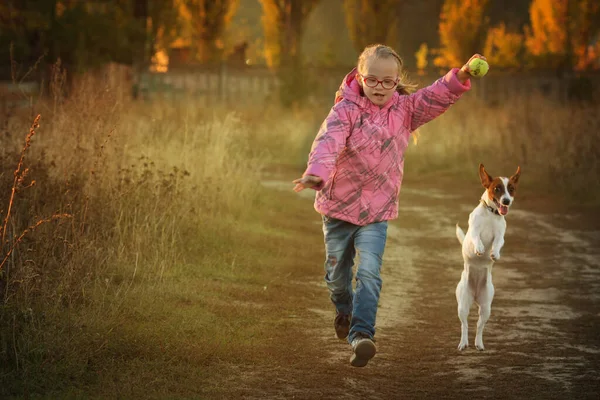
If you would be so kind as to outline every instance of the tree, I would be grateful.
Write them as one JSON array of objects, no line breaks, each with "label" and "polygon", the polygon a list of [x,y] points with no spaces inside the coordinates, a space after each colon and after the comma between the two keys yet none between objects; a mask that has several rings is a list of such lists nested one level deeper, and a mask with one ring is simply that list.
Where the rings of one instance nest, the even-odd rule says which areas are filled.
[{"label": "tree", "polygon": [[134,42],[135,31],[131,0],[110,0],[91,2],[80,0],[8,0],[1,3],[0,10],[0,53],[6,63],[9,57],[8,52],[10,42],[14,44],[14,54],[17,59],[27,65],[33,65],[38,58],[45,56],[41,63],[54,63],[59,57],[71,72],[81,71],[108,62],[132,63],[132,51],[136,46]]},{"label": "tree", "polygon": [[441,67],[451,67],[460,66],[468,60],[474,53],[482,52],[484,34],[487,27],[487,20],[484,16],[488,0],[445,0],[440,17],[439,31],[441,48],[437,51],[438,55],[434,60],[435,65]]},{"label": "tree", "polygon": [[397,24],[399,17],[401,7],[406,0],[382,0],[378,1],[368,0],[344,0],[344,5],[346,13],[346,21],[350,34],[353,43],[357,52],[361,53],[365,47],[371,44],[381,43],[393,47],[397,46],[396,40]]},{"label": "tree", "polygon": [[185,0],[185,4],[191,18],[192,34],[193,43],[197,44],[197,56],[199,61],[203,63],[220,62],[222,58],[223,45],[224,39],[224,31],[234,15],[240,0]]},{"label": "tree", "polygon": [[426,43],[422,43],[418,51],[415,53],[416,63],[417,68],[420,75],[424,75],[425,73],[425,69],[427,68],[428,64],[428,57],[429,51],[428,47]]},{"label": "tree", "polygon": [[260,0],[263,10],[263,15],[262,22],[265,35],[265,55],[268,65],[272,67],[281,66],[286,66],[292,63],[296,64],[301,62],[301,39],[304,32],[305,23],[311,12],[318,3],[319,0]]},{"label": "tree", "polygon": [[524,48],[523,42],[524,38],[522,34],[513,32],[508,32],[504,23],[498,25],[489,29],[487,35],[484,49],[484,53],[489,63],[495,68],[519,68],[521,64],[522,53]]},{"label": "tree", "polygon": [[283,35],[279,20],[283,18],[280,14],[278,1],[263,0],[261,3],[263,10],[262,23],[265,39],[264,54],[267,65],[272,68],[279,66],[280,62],[281,43],[280,36]]},{"label": "tree", "polygon": [[530,6],[530,26],[526,27],[525,34],[526,39],[525,44],[528,51],[530,66],[537,67],[556,67],[567,57],[568,11],[568,0],[533,0]]},{"label": "tree", "polygon": [[418,69],[416,58],[408,55],[415,55],[419,50],[423,43],[427,44],[428,50],[429,69],[433,64],[432,59],[433,51],[440,47],[438,27],[439,29],[439,20],[444,0],[430,0],[424,1],[406,0],[406,4],[402,4],[401,14],[403,17],[401,23],[397,23],[397,50],[401,56],[404,55],[404,63],[407,69]]},{"label": "tree", "polygon": [[260,0],[263,10],[263,16],[262,21],[265,34],[265,57],[269,66],[277,68],[280,78],[281,99],[283,104],[288,106],[301,101],[306,93],[305,89],[306,85],[305,75],[302,65],[302,57],[301,40],[305,27],[305,23],[314,7],[318,4],[319,0]]},{"label": "tree", "polygon": [[33,65],[38,57],[42,56],[45,51],[46,39],[51,28],[51,22],[53,18],[55,5],[48,2],[37,2],[28,7],[28,3],[16,0],[0,1],[0,53],[1,61],[1,79],[11,79],[11,72],[9,66],[11,55],[26,64]]},{"label": "tree", "polygon": [[598,47],[598,42],[594,43],[594,39],[597,39],[600,32],[600,3],[596,0],[581,0],[577,1],[572,1],[571,10],[572,20],[572,32],[570,35],[572,44],[575,69],[582,70],[593,68],[595,60],[597,56],[594,52],[594,47]]},{"label": "tree", "polygon": [[347,66],[355,63],[357,55],[350,37],[344,16],[344,9],[343,2],[336,0],[322,0],[315,7],[305,23],[306,27],[302,39],[302,46],[303,58],[313,66],[335,67],[341,65]]},{"label": "tree", "polygon": [[526,27],[526,46],[529,56],[530,65],[539,68],[554,68],[558,67],[569,70],[574,68],[581,69],[589,68],[593,63],[589,53],[593,39],[600,32],[600,4],[593,0],[533,0],[530,6],[530,26]]},{"label": "tree", "polygon": [[167,49],[174,40],[180,35],[182,26],[181,15],[182,4],[181,0],[161,0],[159,1],[149,1],[148,6],[149,27],[148,25],[149,42],[148,46],[152,56],[156,51],[163,49]]}]

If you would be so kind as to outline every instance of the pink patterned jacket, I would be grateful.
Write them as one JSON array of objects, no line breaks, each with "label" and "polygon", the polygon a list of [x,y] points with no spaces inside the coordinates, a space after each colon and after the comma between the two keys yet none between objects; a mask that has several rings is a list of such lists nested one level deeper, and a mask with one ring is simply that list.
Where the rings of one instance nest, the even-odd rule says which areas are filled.
[{"label": "pink patterned jacket", "polygon": [[355,76],[357,72],[355,68],[345,77],[336,96],[335,104],[322,125],[313,143],[305,175],[314,175],[322,178],[322,183],[316,187],[315,209],[321,214],[362,226],[370,223],[394,219],[398,214],[398,197],[403,175],[404,155],[411,132],[445,112],[463,93],[470,89],[470,80],[463,85],[456,76],[458,69],[453,69],[429,86],[421,89],[410,95],[401,95],[397,92],[381,109],[364,96]]}]

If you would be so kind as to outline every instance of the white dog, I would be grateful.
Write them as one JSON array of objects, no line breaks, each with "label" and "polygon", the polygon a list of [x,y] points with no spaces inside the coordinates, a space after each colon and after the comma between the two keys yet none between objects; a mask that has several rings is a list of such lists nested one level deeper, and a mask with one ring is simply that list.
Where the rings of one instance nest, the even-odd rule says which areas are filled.
[{"label": "white dog", "polygon": [[479,306],[479,316],[475,341],[475,345],[478,350],[484,350],[482,337],[484,326],[490,315],[494,291],[492,280],[492,266],[500,257],[500,251],[504,243],[504,236],[506,228],[505,216],[513,202],[520,174],[520,166],[513,176],[492,178],[486,171],[481,163],[478,170],[482,185],[486,188],[480,200],[480,204],[469,215],[469,227],[466,235],[458,225],[456,225],[456,234],[462,246],[462,253],[464,261],[464,268],[461,279],[456,288],[456,296],[458,304],[458,315],[462,325],[460,342],[457,350],[462,350],[468,346],[468,317],[471,306],[474,300]]}]

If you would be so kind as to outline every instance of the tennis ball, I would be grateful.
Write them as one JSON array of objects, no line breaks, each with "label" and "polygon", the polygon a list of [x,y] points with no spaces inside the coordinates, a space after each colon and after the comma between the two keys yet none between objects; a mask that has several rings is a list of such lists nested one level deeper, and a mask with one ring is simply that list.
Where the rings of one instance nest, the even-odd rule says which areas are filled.
[{"label": "tennis ball", "polygon": [[489,69],[489,65],[488,64],[485,60],[479,58],[475,58],[470,61],[468,65],[470,70],[470,74],[473,76],[478,78],[486,75]]}]

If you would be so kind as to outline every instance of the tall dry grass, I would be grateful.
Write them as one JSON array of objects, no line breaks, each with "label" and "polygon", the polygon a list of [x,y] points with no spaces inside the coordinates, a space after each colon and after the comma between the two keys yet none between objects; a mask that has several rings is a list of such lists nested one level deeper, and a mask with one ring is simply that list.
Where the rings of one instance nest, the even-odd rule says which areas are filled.
[{"label": "tall dry grass", "polygon": [[200,364],[242,356],[251,350],[247,344],[256,339],[261,322],[255,311],[241,313],[231,307],[231,301],[263,290],[254,283],[271,269],[256,260],[267,257],[254,245],[265,230],[261,216],[273,203],[260,184],[263,170],[273,162],[289,162],[288,154],[299,154],[306,136],[296,134],[302,123],[270,107],[258,106],[239,111],[224,107],[201,108],[195,100],[122,103],[114,90],[101,81],[83,78],[67,95],[65,73],[59,69],[55,72],[49,97],[34,106],[43,117],[27,150],[24,166],[36,184],[11,196],[14,173],[33,113],[12,114],[0,142],[0,211],[6,216],[6,207],[11,204],[6,243],[16,240],[20,233],[53,215],[69,215],[69,219],[45,223],[21,238],[4,265],[0,281],[2,297],[0,309],[0,397],[27,393],[54,394],[97,383],[101,374],[114,376],[115,383],[136,372],[113,367],[124,360],[130,369],[139,360],[146,360],[160,369],[170,358],[193,359]]}]

